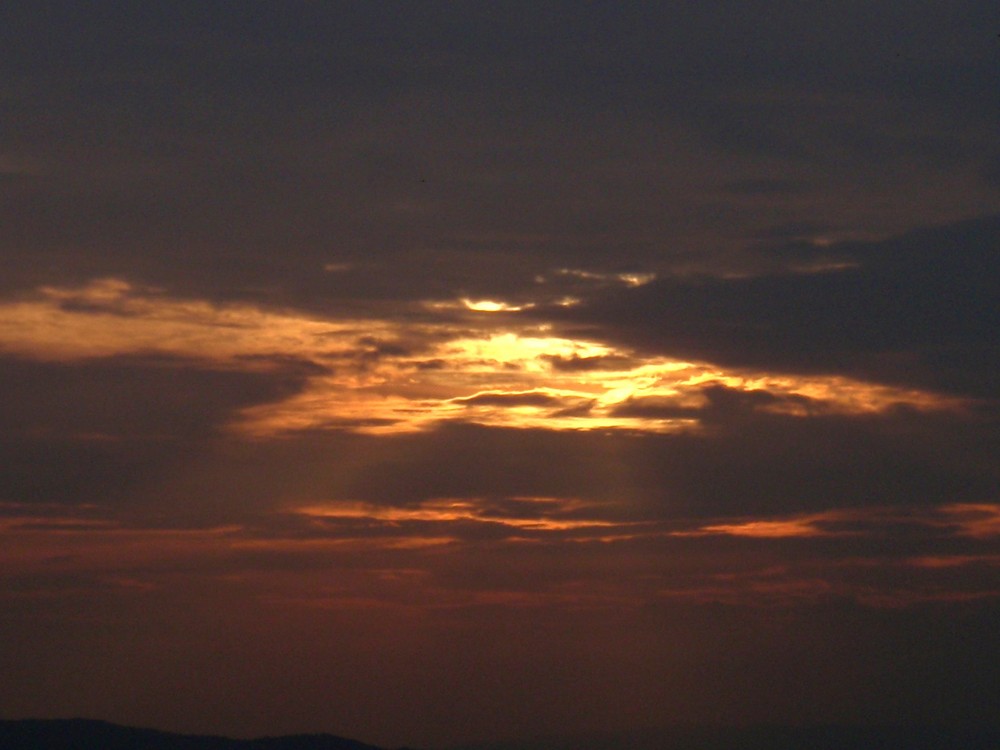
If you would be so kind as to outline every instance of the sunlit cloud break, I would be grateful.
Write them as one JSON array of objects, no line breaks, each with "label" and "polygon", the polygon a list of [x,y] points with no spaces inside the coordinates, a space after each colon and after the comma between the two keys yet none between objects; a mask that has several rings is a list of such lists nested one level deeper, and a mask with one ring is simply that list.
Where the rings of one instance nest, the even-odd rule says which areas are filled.
[{"label": "sunlit cloud break", "polygon": [[[257,437],[311,429],[337,429],[374,433],[413,432],[454,420],[493,426],[562,430],[623,429],[664,432],[695,428],[716,405],[713,394],[721,388],[753,395],[746,406],[760,411],[806,417],[814,413],[873,413],[902,404],[921,409],[959,409],[962,401],[927,392],[868,383],[840,376],[800,376],[727,370],[714,365],[643,355],[594,340],[561,335],[551,324],[530,323],[452,320],[448,316],[416,322],[373,317],[334,319],[288,310],[274,311],[246,304],[223,305],[172,297],[160,290],[138,287],[120,279],[102,279],[80,288],[44,287],[33,297],[0,304],[0,351],[43,360],[67,361],[124,355],[161,355],[201,360],[211,367],[251,370],[274,368],[293,360],[315,364],[299,391],[278,401],[245,408],[232,421],[232,430]],[[482,301],[471,308],[485,312],[513,311],[516,306]]]},{"label": "sunlit cloud break", "polygon": [[443,498],[428,500],[413,506],[400,507],[380,505],[358,501],[330,502],[293,508],[292,512],[311,519],[326,520],[364,520],[388,524],[416,521],[441,523],[472,522],[497,525],[529,531],[562,531],[637,525],[596,518],[579,518],[580,512],[589,508],[599,510],[599,506],[592,506],[573,499],[514,497],[504,504],[473,498]]}]

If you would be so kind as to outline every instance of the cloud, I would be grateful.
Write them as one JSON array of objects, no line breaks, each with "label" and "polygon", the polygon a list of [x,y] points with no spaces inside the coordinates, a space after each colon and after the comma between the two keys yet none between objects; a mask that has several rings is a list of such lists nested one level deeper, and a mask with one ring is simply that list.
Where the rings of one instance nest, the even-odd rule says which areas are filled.
[{"label": "cloud", "polygon": [[[12,147],[0,164],[31,164],[37,176],[4,185],[5,252],[13,259],[0,284],[10,291],[112,276],[166,288],[176,295],[346,309],[387,301],[435,299],[520,300],[534,276],[577,267],[611,278],[625,268],[640,274],[728,254],[765,226],[800,221],[880,232],[923,220],[954,219],[985,198],[952,189],[991,140],[992,57],[978,40],[992,12],[984,2],[968,2],[953,14],[925,2],[914,14],[854,7],[805,16],[789,6],[780,25],[761,32],[762,5],[611,12],[598,8],[513,6],[505,12],[355,9],[336,13],[317,7],[281,17],[265,12],[241,19],[191,9],[129,14],[116,24],[61,8],[55,21],[34,11],[21,12],[5,38],[7,74],[20,83],[4,95],[13,121],[36,124],[11,133]],[[772,189],[783,184],[816,186],[798,204]],[[719,195],[718,184],[755,192],[759,200]],[[872,175],[871,163],[879,154],[893,165]]]},{"label": "cloud", "polygon": [[111,17],[61,3],[1,9],[0,256],[0,642],[10,645],[0,699],[13,713],[95,715],[198,730],[271,733],[334,727],[390,745],[449,746],[490,734],[691,721],[961,720],[995,715],[997,578],[1000,219],[996,215],[996,9],[984,0],[811,6],[795,3],[590,4],[514,0],[501,5],[376,3],[219,7],[202,3],[138,4]]},{"label": "cloud", "polygon": [[598,370],[625,370],[640,363],[636,360],[620,355],[608,355],[580,356],[575,353],[567,357],[560,355],[542,355],[543,359],[547,360],[555,370],[566,372]]},{"label": "cloud", "polygon": [[529,406],[533,407],[556,406],[562,403],[560,399],[544,392],[534,391],[530,392],[517,392],[513,393],[497,392],[488,392],[476,394],[472,396],[455,399],[455,402],[469,406],[497,406],[510,407]]},{"label": "cloud", "polygon": [[[989,398],[996,393],[997,351],[994,332],[1000,323],[994,301],[1000,292],[1000,256],[993,250],[1000,239],[1000,220],[991,216],[947,226],[920,230],[879,242],[844,242],[821,250],[858,266],[812,273],[772,273],[735,278],[663,279],[636,289],[622,290],[574,308],[551,310],[553,316],[605,325],[608,337],[620,343],[648,348],[676,357],[702,359],[730,366],[762,367],[793,372],[838,372],[852,376]],[[804,248],[796,246],[789,250],[799,259]]]},{"label": "cloud", "polygon": [[124,355],[73,362],[40,362],[0,356],[0,460],[7,467],[0,485],[0,501],[40,504],[91,504],[152,513],[146,492],[187,461],[203,442],[216,438],[241,408],[287,396],[300,388],[304,378],[298,368],[272,364],[265,370],[243,371],[217,368],[183,358]]},{"label": "cloud", "polygon": [[7,438],[72,440],[174,440],[198,437],[219,429],[239,408],[285,396],[298,390],[304,382],[296,361],[264,372],[217,369],[189,359],[122,355],[71,363],[40,362],[6,357],[0,359],[0,381],[6,394],[0,405],[0,433]]},{"label": "cloud", "polygon": [[789,195],[803,191],[803,185],[790,180],[778,178],[746,178],[733,181],[723,186],[724,190],[735,195],[747,195],[751,196],[758,195],[768,196],[777,195]]},{"label": "cloud", "polygon": [[287,435],[282,439],[206,451],[190,479],[177,478],[160,489],[161,501],[176,504],[181,497],[193,513],[209,497],[202,510],[214,522],[273,506],[276,497],[305,505],[323,498],[405,506],[437,498],[544,496],[574,498],[603,505],[608,516],[651,521],[764,514],[808,513],[843,508],[993,502],[1000,484],[989,447],[996,439],[994,424],[957,415],[896,412],[859,416],[824,412],[810,416],[754,410],[716,413],[704,428],[668,433],[603,430],[586,431],[488,427],[454,421],[423,432],[384,435],[314,432]]},{"label": "cloud", "polygon": [[[0,345],[19,354],[5,360],[10,397],[0,411],[10,475],[4,496],[13,501],[97,502],[102,496],[115,507],[143,517],[169,506],[172,523],[223,523],[315,491],[326,497],[380,503],[418,502],[438,497],[543,496],[624,501],[641,518],[659,518],[666,507],[679,516],[724,516],[735,506],[766,513],[852,506],[991,501],[996,475],[978,449],[958,459],[962,431],[990,445],[995,427],[987,407],[964,399],[819,373],[793,374],[802,351],[761,359],[758,371],[678,359],[615,342],[622,325],[611,316],[580,329],[593,339],[554,334],[565,327],[521,318],[496,324],[423,314],[415,320],[330,318],[285,308],[281,312],[246,304],[218,305],[107,280],[78,288],[49,287],[7,305]],[[732,360],[725,318],[716,319],[700,344],[717,361]],[[741,289],[755,279],[711,279],[693,282],[670,283]],[[680,329],[653,320],[635,325],[638,338]],[[791,336],[774,327],[777,342],[798,344],[799,320],[791,320]],[[589,316],[615,298],[599,297],[586,308]],[[799,273],[781,278],[786,284],[812,275]],[[629,288],[636,295],[662,282]],[[849,247],[864,262],[865,245]],[[696,307],[684,313],[698,326]],[[752,308],[738,325],[753,321]]]}]

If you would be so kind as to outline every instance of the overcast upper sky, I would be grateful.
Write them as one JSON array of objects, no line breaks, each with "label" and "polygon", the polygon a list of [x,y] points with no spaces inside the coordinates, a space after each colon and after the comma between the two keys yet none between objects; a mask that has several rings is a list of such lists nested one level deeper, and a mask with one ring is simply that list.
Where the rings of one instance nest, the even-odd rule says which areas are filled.
[{"label": "overcast upper sky", "polygon": [[0,679],[0,716],[88,716],[179,731],[249,735],[327,731],[381,744],[435,747],[475,740],[662,727],[679,722],[978,722],[995,720],[1000,688],[995,632],[1000,606],[1000,15],[989,1],[837,2],[376,2],[5,3],[0,11]]}]

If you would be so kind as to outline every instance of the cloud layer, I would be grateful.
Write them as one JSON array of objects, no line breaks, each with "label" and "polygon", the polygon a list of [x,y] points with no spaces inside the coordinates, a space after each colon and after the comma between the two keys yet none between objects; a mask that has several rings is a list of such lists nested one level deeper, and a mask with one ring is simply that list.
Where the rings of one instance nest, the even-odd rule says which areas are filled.
[{"label": "cloud layer", "polygon": [[885,7],[711,2],[668,8],[513,2],[499,7],[384,3],[211,6],[185,2],[104,12],[62,4],[0,9],[0,258],[0,664],[9,715],[87,715],[172,730],[249,735],[325,730],[385,745],[440,746],[465,741],[678,723],[992,721],[1000,690],[993,638],[1000,594],[1000,348],[1000,228],[996,146],[998,51],[993,6],[974,1]]}]

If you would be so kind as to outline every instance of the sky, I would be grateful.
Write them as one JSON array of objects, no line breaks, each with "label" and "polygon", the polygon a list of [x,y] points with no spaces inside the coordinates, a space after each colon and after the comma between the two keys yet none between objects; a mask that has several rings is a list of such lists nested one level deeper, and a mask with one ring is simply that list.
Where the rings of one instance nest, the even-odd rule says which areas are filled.
[{"label": "sky", "polygon": [[0,10],[0,679],[0,714],[6,718],[86,716],[168,730],[245,736],[324,731],[385,745],[427,747],[537,735],[652,729],[678,723],[935,723],[969,725],[994,719],[1000,699],[1000,335],[1000,13],[986,0],[875,2],[279,2],[52,3],[5,2]]}]

